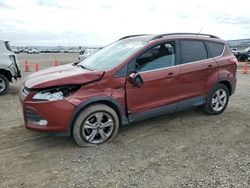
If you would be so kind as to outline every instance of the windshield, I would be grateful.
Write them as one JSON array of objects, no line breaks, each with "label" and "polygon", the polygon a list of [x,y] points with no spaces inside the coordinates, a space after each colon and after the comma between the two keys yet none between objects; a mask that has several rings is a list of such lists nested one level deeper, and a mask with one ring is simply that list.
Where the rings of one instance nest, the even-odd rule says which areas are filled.
[{"label": "windshield", "polygon": [[148,42],[142,41],[121,40],[114,43],[98,51],[84,60],[78,64],[91,70],[99,70],[103,71],[111,69],[120,64],[124,61],[130,56],[137,51],[147,44],[147,43]]}]

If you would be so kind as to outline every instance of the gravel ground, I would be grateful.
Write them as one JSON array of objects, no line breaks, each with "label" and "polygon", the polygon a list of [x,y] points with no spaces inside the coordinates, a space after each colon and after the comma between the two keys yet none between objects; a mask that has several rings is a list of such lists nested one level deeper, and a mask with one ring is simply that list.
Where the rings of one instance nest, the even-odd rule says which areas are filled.
[{"label": "gravel ground", "polygon": [[[0,97],[0,187],[102,187],[218,187],[250,187],[250,96],[250,75],[238,74],[238,81],[236,93],[230,99],[229,105],[223,114],[216,116],[209,116],[205,114],[198,108],[137,123],[121,128],[117,137],[112,143],[94,147],[79,148],[71,138],[55,137],[25,129],[23,123],[22,113],[18,98],[19,81],[12,85],[8,94]],[[49,65],[54,56],[38,55],[40,62]],[[73,59],[77,59],[77,55],[64,56],[64,62],[69,62]],[[32,57],[23,55],[18,58],[23,59]]]}]

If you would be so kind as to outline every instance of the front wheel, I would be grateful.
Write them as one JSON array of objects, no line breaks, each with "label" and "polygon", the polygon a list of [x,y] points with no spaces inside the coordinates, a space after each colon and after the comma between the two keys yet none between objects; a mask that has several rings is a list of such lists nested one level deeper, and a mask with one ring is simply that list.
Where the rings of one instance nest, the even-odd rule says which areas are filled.
[{"label": "front wheel", "polygon": [[9,81],[4,75],[0,74],[0,95],[2,95],[6,94],[9,88]]},{"label": "front wheel", "polygon": [[81,112],[79,114],[77,117],[73,126],[73,136],[77,144],[82,147],[83,146],[92,146],[104,143],[112,140],[117,135],[119,127],[119,119],[117,114],[113,109],[108,106],[101,104],[95,104],[85,109]]},{"label": "front wheel", "polygon": [[229,91],[227,87],[223,84],[217,84],[210,92],[207,97],[207,100],[205,106],[204,104],[204,109],[206,113],[213,115],[216,115],[222,113],[225,109],[228,103],[229,99]]}]

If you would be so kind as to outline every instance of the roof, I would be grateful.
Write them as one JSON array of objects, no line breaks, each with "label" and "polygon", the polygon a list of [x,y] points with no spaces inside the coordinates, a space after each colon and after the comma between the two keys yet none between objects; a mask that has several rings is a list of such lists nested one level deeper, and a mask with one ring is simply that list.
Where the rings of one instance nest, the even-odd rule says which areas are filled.
[{"label": "roof", "polygon": [[128,40],[132,39],[131,40],[137,39],[135,40],[148,41],[151,39],[151,38],[155,36],[156,35],[150,34],[139,34],[137,35],[133,35],[125,36],[119,39],[120,40],[128,39]]},{"label": "roof", "polygon": [[149,34],[131,35],[123,37],[120,39],[118,40],[122,40],[126,39],[129,40],[134,40],[151,41],[164,39],[168,38],[169,39],[184,38],[182,39],[188,38],[197,39],[197,37],[200,38],[216,41],[220,41],[222,40],[218,37],[214,35],[209,34],[193,33],[168,33],[166,34],[159,34],[157,35]]}]

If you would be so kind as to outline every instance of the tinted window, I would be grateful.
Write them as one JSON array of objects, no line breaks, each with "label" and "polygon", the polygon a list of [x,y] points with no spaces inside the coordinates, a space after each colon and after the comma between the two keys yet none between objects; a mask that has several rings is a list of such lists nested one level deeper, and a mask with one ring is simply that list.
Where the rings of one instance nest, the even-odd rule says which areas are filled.
[{"label": "tinted window", "polygon": [[202,59],[207,59],[207,52],[204,43],[202,41],[182,40],[184,41],[180,41],[180,44],[182,56],[182,63],[187,63],[195,61],[204,60]]},{"label": "tinted window", "polygon": [[224,48],[224,44],[213,42],[206,42],[206,43],[210,50],[212,57],[220,56],[222,53]]},{"label": "tinted window", "polygon": [[175,65],[175,49],[174,42],[169,42],[161,44],[160,44],[148,50],[144,53],[139,56],[136,61],[137,70],[140,72],[141,72],[158,69],[168,67]]}]

